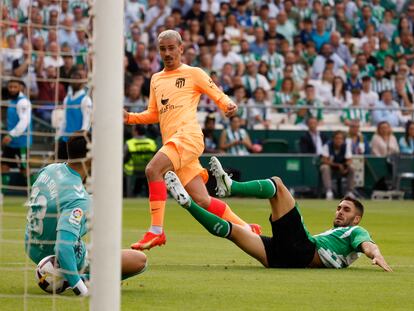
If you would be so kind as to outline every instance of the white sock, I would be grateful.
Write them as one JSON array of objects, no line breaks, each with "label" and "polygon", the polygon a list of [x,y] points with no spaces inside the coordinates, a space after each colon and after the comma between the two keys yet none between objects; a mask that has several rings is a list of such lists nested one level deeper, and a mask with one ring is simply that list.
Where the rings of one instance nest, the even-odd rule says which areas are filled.
[{"label": "white sock", "polygon": [[149,230],[151,232],[155,234],[162,234],[163,231],[163,227],[161,226],[154,226],[152,225]]}]

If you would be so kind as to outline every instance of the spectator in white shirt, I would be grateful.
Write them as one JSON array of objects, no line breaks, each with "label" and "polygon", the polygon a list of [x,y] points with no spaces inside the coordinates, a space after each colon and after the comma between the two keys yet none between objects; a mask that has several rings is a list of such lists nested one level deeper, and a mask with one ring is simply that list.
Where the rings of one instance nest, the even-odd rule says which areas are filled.
[{"label": "spectator in white shirt", "polygon": [[65,28],[61,28],[58,33],[59,43],[61,45],[65,43],[69,44],[73,50],[73,48],[77,42],[77,38],[74,30],[73,23],[73,18],[68,16],[63,20],[62,25]]},{"label": "spectator in white shirt", "polygon": [[270,91],[270,85],[265,76],[262,75],[258,73],[258,65],[256,61],[251,60],[247,63],[246,68],[246,74],[244,75],[242,80],[245,87],[247,91],[250,96],[254,94],[253,93],[258,87],[263,88],[266,92]]},{"label": "spectator in white shirt", "polygon": [[387,121],[382,121],[377,124],[377,131],[373,136],[370,143],[371,147],[372,154],[376,156],[380,156],[384,157],[399,153],[399,147],[398,142],[395,136],[392,132],[392,128]]},{"label": "spectator in white shirt", "polygon": [[361,102],[364,107],[368,107],[372,108],[375,106],[379,99],[378,93],[374,92],[372,89],[371,81],[371,77],[365,75],[362,79],[362,83],[361,98]]},{"label": "spectator in white shirt", "polygon": [[219,13],[220,7],[220,1],[208,0],[202,0],[201,3],[201,11],[206,12],[211,12],[215,15]]},{"label": "spectator in white shirt", "polygon": [[216,53],[213,58],[213,70],[220,72],[223,67],[225,63],[229,63],[233,65],[233,66],[237,68],[236,71],[238,75],[242,74],[244,70],[244,65],[243,67],[242,61],[239,55],[232,51],[231,50],[231,46],[229,41],[225,39],[221,41],[221,52]]},{"label": "spectator in white shirt", "polygon": [[269,129],[271,125],[270,120],[271,108],[271,104],[267,97],[266,91],[263,88],[259,87],[255,89],[253,94],[253,98],[249,99],[248,103],[249,109],[248,113],[249,117],[248,120],[248,124],[249,128],[253,128],[257,125],[259,125],[265,129]]},{"label": "spectator in white shirt", "polygon": [[2,70],[2,74],[5,75],[12,75],[12,65],[14,60],[19,59],[23,56],[23,50],[19,47],[17,46],[16,41],[16,36],[14,32],[10,31],[7,35],[7,43],[8,47],[6,48],[1,49]]},{"label": "spectator in white shirt", "polygon": [[152,7],[146,12],[145,19],[144,23],[145,29],[149,34],[151,39],[156,37],[156,31],[157,27],[162,26],[164,25],[165,21],[166,18],[171,15],[171,9],[170,7],[166,5],[166,0],[158,0],[156,5]]},{"label": "spectator in white shirt", "polygon": [[326,62],[329,60],[333,61],[334,65],[334,74],[338,74],[336,73],[345,66],[345,62],[335,53],[333,53],[331,44],[325,43],[321,48],[321,54],[317,56],[313,64],[312,73],[312,77],[315,79],[319,79],[321,76],[326,66]]},{"label": "spectator in white shirt", "polygon": [[392,96],[392,92],[389,90],[385,90],[381,96],[381,101],[378,102],[375,107],[376,109],[372,113],[372,122],[374,126],[386,120],[392,127],[397,127],[404,122],[404,120],[399,109],[399,105],[393,100]]},{"label": "spectator in white shirt", "polygon": [[143,81],[142,79],[140,83],[136,82],[130,85],[127,92],[127,95],[124,100],[124,107],[129,111],[137,113],[140,112],[144,111],[148,103],[148,98],[143,95],[141,90],[142,88]]},{"label": "spectator in white shirt", "polygon": [[145,14],[145,5],[144,5],[137,0],[129,0],[125,1],[125,32],[129,32],[127,31],[135,24],[137,24],[142,21]]},{"label": "spectator in white shirt", "polygon": [[64,62],[62,56],[61,58],[59,46],[56,42],[51,42],[49,45],[47,55],[44,59],[43,64],[43,68],[46,68],[50,66],[57,68],[63,66]]}]

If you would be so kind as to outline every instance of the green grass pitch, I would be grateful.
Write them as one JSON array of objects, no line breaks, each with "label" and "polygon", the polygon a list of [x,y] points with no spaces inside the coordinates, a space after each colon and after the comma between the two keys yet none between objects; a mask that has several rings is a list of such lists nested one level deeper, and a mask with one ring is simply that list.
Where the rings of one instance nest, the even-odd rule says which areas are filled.
[{"label": "green grass pitch", "polygon": [[[167,245],[148,251],[149,269],[142,275],[125,281],[122,285],[122,310],[359,310],[414,310],[414,201],[394,202],[365,201],[366,213],[361,225],[368,229],[385,256],[395,273],[386,273],[374,267],[364,255],[350,268],[341,270],[281,269],[266,269],[228,241],[210,235],[185,211],[170,199],[167,204],[166,221]],[[34,265],[29,263],[25,272],[26,259],[23,249],[25,210],[22,197],[6,200],[0,224],[1,231],[0,264],[0,310],[53,310],[88,310],[88,299],[74,297],[72,293],[66,293],[55,298],[42,292],[34,282]],[[150,222],[146,199],[124,200],[123,223],[123,247],[127,247],[141,236]],[[307,228],[315,234],[328,229],[332,222],[336,202],[329,202],[321,200],[299,200]],[[231,199],[229,203],[240,216],[249,221],[261,224],[266,234],[271,231],[268,223],[269,209],[267,201]],[[28,295],[23,299],[25,290]]]}]

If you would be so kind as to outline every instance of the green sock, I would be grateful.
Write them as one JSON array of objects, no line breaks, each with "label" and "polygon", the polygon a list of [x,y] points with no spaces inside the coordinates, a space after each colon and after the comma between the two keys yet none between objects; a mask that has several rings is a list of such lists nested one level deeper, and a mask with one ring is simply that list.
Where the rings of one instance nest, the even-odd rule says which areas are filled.
[{"label": "green sock", "polygon": [[[8,186],[10,182],[10,175],[7,173],[6,173],[2,175],[2,185],[4,186]],[[5,188],[1,189],[3,194],[7,192],[7,189],[3,189]]]},{"label": "green sock", "polygon": [[209,212],[198,205],[191,199],[189,207],[185,207],[198,222],[203,226],[212,234],[217,236],[226,238],[230,235],[231,231],[231,223]]},{"label": "green sock", "polygon": [[262,198],[272,198],[277,193],[277,189],[275,185],[272,180],[268,179],[262,180],[257,180],[245,182],[238,182],[233,180],[231,187],[231,195],[238,195],[251,197]]}]

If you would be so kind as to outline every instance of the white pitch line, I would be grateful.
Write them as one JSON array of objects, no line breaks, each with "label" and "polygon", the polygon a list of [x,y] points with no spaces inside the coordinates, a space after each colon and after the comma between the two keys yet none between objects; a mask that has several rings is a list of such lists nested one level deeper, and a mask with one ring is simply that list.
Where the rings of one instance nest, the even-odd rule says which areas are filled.
[{"label": "white pitch line", "polygon": [[[222,267],[234,268],[239,267],[248,268],[246,267],[253,268],[261,268],[261,266],[256,264],[233,264],[235,263],[221,264],[212,263],[210,264],[150,264],[148,268],[155,267],[178,267],[182,268],[187,267],[194,267],[207,268],[211,267],[215,268]],[[22,262],[12,262],[10,263],[4,263],[10,266],[8,267],[0,266],[0,271],[22,271],[20,272],[27,271],[33,271],[34,265],[30,262],[26,267],[26,263]],[[405,268],[410,268],[410,269],[414,268],[414,265],[391,265],[392,269]],[[367,267],[376,268],[372,265],[359,265],[357,266],[353,266],[350,268],[369,268]],[[13,265],[18,267],[10,267]],[[306,269],[308,268],[303,268]]]},{"label": "white pitch line", "polygon": [[21,229],[21,228],[19,229],[0,229],[0,232],[24,232],[25,230],[26,229]]},{"label": "white pitch line", "polygon": [[88,299],[86,297],[72,296],[51,295],[37,294],[20,294],[22,295],[14,294],[0,294],[0,298],[20,298],[24,297],[25,298],[34,298],[51,299],[70,300],[78,300],[80,301]]},{"label": "white pitch line", "polygon": [[26,217],[26,213],[20,213],[6,212],[2,212],[4,213],[0,213],[0,217],[19,217],[24,218]]}]

